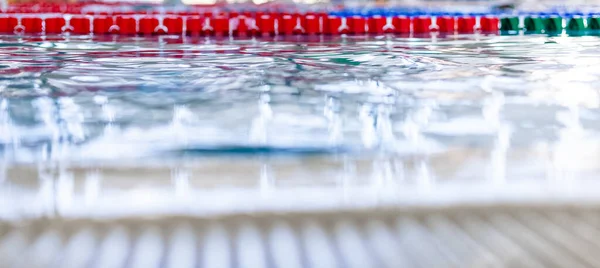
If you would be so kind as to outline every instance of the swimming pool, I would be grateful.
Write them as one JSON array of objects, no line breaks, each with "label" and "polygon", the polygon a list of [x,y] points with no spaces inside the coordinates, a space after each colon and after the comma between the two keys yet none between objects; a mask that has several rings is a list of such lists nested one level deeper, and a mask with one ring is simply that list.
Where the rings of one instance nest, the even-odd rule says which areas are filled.
[{"label": "swimming pool", "polygon": [[467,35],[412,38],[385,35],[379,36],[236,38],[164,36],[155,37],[3,36],[0,45],[0,146],[2,163],[3,217],[56,213],[74,215],[123,213],[222,212],[263,209],[316,209],[355,206],[380,206],[423,203],[558,200],[594,198],[600,166],[596,160],[599,153],[598,77],[600,60],[598,36],[579,37],[532,35]]}]

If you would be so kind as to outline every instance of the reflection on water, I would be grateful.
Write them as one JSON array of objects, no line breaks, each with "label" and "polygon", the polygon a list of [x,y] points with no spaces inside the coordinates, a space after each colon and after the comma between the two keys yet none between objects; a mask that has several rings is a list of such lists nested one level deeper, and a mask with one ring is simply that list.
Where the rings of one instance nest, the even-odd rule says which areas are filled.
[{"label": "reflection on water", "polygon": [[340,206],[432,202],[468,197],[483,200],[548,196],[585,196],[600,173],[599,104],[600,56],[597,37],[485,36],[421,39],[390,37],[291,37],[287,39],[221,40],[183,37],[7,37],[0,38],[0,215],[43,214],[129,213],[155,211],[208,213],[214,211],[336,207]]}]

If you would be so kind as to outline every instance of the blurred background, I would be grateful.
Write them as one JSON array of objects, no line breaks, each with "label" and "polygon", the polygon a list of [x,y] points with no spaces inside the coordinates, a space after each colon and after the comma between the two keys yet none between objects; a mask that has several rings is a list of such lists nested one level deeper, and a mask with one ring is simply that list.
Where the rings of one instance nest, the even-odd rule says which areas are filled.
[{"label": "blurred background", "polygon": [[[600,56],[598,35],[571,36],[564,31],[553,35],[520,33],[432,35],[422,37],[387,35],[232,37],[169,35],[152,36],[36,35],[7,34],[0,36],[0,267],[493,267],[600,267],[600,206]],[[311,5],[458,7],[513,5],[519,10],[566,6],[594,15],[592,1],[390,1],[291,2],[302,8]],[[180,2],[141,2],[136,3],[243,6],[242,1],[224,2],[187,0]]]}]

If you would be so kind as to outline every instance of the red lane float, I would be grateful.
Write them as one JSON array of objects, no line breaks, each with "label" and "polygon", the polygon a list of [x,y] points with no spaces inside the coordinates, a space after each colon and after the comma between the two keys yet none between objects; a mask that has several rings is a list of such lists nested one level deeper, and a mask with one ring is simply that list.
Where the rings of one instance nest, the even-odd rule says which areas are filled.
[{"label": "red lane float", "polygon": [[323,34],[328,35],[399,34],[406,35],[411,33],[417,36],[429,34],[432,30],[447,34],[459,33],[468,34],[477,32],[494,33],[499,32],[499,18],[494,16],[463,16],[459,17],[449,16],[440,16],[434,17],[423,15],[411,17],[402,15],[396,16],[375,15],[368,17],[355,15],[347,17],[316,12],[302,13],[247,12],[239,13],[195,12],[179,12],[136,14],[130,11],[110,12],[97,12],[91,15],[81,14],[63,14],[55,13],[39,15],[31,14],[0,14],[0,33],[33,34],[55,34],[68,33],[80,35],[92,34],[152,35],[175,34],[222,36],[235,36],[318,35]]},{"label": "red lane float", "polygon": [[470,33],[474,33],[476,29],[475,30],[476,24],[476,18],[472,16],[463,16],[458,18],[457,23],[457,31],[462,34]]},{"label": "red lane float", "polygon": [[456,28],[456,20],[454,16],[440,16],[436,18],[436,23],[438,27],[438,31],[441,33],[454,33]]},{"label": "red lane float", "polygon": [[494,16],[482,16],[480,19],[480,23],[481,31],[485,33],[497,33],[499,30],[499,24],[500,26],[499,18]]}]

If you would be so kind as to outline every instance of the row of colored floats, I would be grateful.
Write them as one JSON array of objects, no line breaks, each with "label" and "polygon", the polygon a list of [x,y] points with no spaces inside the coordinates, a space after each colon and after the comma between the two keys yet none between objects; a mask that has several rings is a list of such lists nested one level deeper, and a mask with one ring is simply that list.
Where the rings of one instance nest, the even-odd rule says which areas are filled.
[{"label": "row of colored floats", "polygon": [[499,18],[495,16],[461,15],[443,15],[439,16],[423,15],[377,15],[365,16],[357,15],[345,16],[336,14],[318,13],[231,13],[217,14],[120,14],[116,15],[100,14],[91,15],[73,14],[0,14],[0,33],[8,34],[12,33],[21,34],[58,34],[68,32],[74,34],[118,34],[131,35],[140,34],[144,35],[173,34],[208,35],[260,35],[264,36],[285,35],[339,35],[384,34],[423,35],[434,31],[446,34],[467,34],[476,32],[497,33],[499,29]]},{"label": "row of colored floats", "polygon": [[500,20],[501,27],[500,28],[501,32],[507,34],[515,34],[522,32],[526,34],[560,34],[564,31],[571,35],[600,34],[600,15],[591,14],[587,15],[580,13],[562,15],[557,13],[539,13],[537,14],[529,14],[518,16],[503,16]]},{"label": "row of colored floats", "polygon": [[432,32],[449,35],[478,33],[489,34],[560,34],[565,30],[570,34],[595,34],[600,32],[600,16],[596,15],[547,13],[512,15],[474,13],[467,14],[453,13],[393,12],[386,10],[370,10],[358,12],[345,10],[322,12],[229,11],[220,13],[213,9],[208,9],[204,12],[194,11],[185,11],[169,12],[153,10],[129,11],[75,13],[0,13],[0,34],[94,34],[149,35],[172,34],[230,36],[321,35],[334,35],[393,34],[419,36],[426,36]]}]

